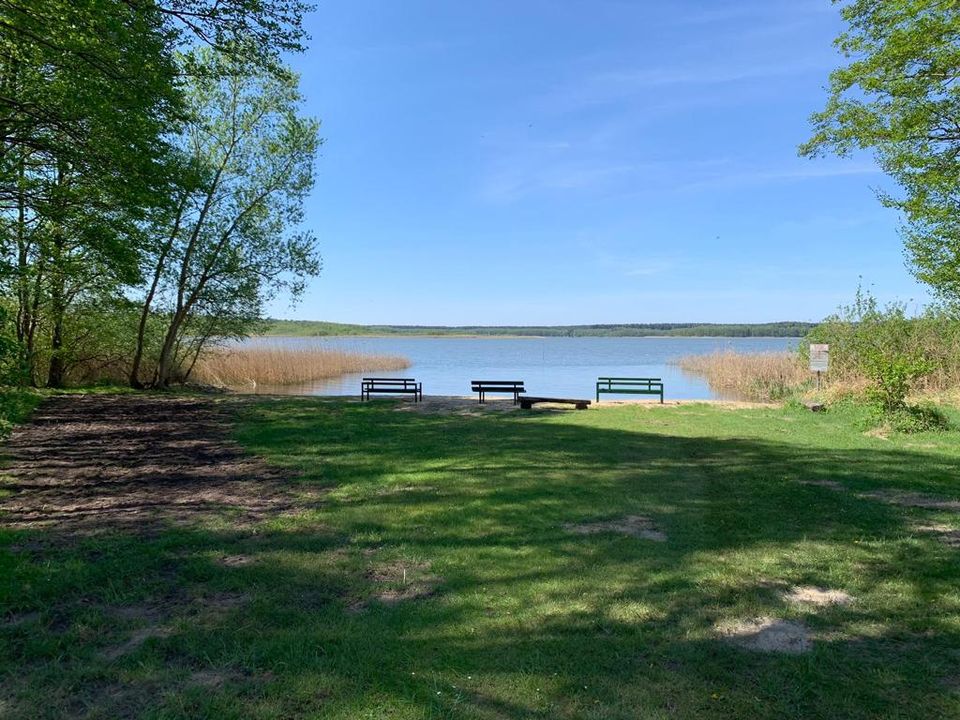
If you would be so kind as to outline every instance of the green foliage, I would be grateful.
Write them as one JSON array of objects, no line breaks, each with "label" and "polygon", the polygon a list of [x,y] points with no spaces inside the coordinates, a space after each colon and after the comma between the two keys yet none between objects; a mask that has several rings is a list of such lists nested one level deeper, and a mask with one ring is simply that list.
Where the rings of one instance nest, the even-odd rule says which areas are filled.
[{"label": "green foliage", "polygon": [[0,387],[0,440],[8,435],[14,426],[24,421],[32,411],[42,400],[42,396],[33,390],[11,387]]},{"label": "green foliage", "polygon": [[880,419],[883,424],[887,424],[895,431],[906,434],[941,431],[949,429],[950,425],[949,419],[941,409],[933,405],[908,405],[904,404],[891,411],[884,412]]},{"label": "green foliage", "polygon": [[928,374],[933,368],[932,363],[916,350],[908,351],[890,351],[880,346],[867,345],[862,360],[867,377],[874,383],[867,394],[887,412],[897,411],[905,408],[905,401],[914,381]]},{"label": "green foliage", "polygon": [[956,212],[960,197],[960,51],[960,7],[956,2],[939,0],[853,0],[843,4],[842,14],[849,27],[835,43],[849,63],[831,74],[829,98],[823,111],[813,116],[814,136],[800,150],[811,157],[832,150],[844,156],[858,149],[872,151],[882,168],[898,183],[903,192],[898,196],[882,194],[882,201],[906,215],[905,242],[916,276],[949,301],[960,298],[960,221]]},{"label": "green foliage", "polygon": [[[137,319],[127,300],[151,283],[157,241],[149,229],[177,214],[177,204],[212,178],[214,168],[190,156],[191,141],[225,118],[216,88],[229,84],[265,87],[270,81],[295,97],[297,81],[281,65],[282,54],[303,50],[302,15],[311,7],[301,0],[35,0],[21,2],[0,1],[0,300],[12,310],[0,323],[12,338],[8,348],[0,334],[0,380],[61,387],[72,380],[113,374],[120,365],[158,364],[165,356],[188,357],[192,340],[178,334],[167,346],[152,335],[166,308]],[[240,318],[255,319],[263,300],[286,283],[296,287],[300,279],[289,265],[309,264],[310,237],[294,238],[285,228],[297,222],[295,203],[284,203],[281,192],[259,197],[262,184],[276,180],[283,154],[273,148],[315,142],[315,128],[298,117],[267,112],[273,127],[260,133],[263,146],[246,145],[235,157],[248,181],[232,183],[235,228],[225,233],[223,222],[231,212],[217,207],[220,236],[260,237],[259,277],[249,268],[255,245],[220,247],[215,226],[183,264],[187,274],[197,273],[213,289],[191,303],[193,319],[180,318],[177,324],[194,332],[236,335]],[[264,109],[261,103],[277,94],[248,92],[240,99],[249,118]],[[271,254],[297,257],[280,270],[261,260]],[[203,47],[220,61],[208,62],[178,52]],[[292,163],[288,173],[302,183],[303,163]],[[262,251],[271,232],[277,247]],[[277,279],[287,269],[293,277]]]},{"label": "green foliage", "polygon": [[[929,329],[948,324],[944,317],[931,314],[924,319],[908,318],[904,304],[893,303],[881,308],[873,296],[860,288],[852,305],[842,307],[838,313],[828,318],[809,334],[808,339],[812,342],[829,344],[831,360],[830,378],[844,380],[866,378],[870,381],[869,396],[888,412],[904,407],[906,397],[917,382],[937,370],[957,371],[956,358],[928,354],[928,346],[941,344],[938,335],[929,336]],[[938,367],[940,362],[954,367]]]},{"label": "green foliage", "polygon": [[263,332],[268,336],[334,336],[427,335],[572,337],[632,337],[655,336],[722,337],[804,337],[815,325],[811,323],[791,322],[748,324],[651,323],[647,324],[604,324],[561,326],[433,326],[365,325],[347,324],[319,321],[301,321],[269,319]]},{"label": "green foliage", "polygon": [[[319,273],[320,262],[312,235],[300,229],[305,199],[313,184],[313,164],[319,143],[317,121],[299,115],[301,100],[297,77],[288,71],[251,71],[225,56],[209,50],[193,52],[187,64],[199,70],[185,97],[192,118],[176,142],[184,171],[170,212],[155,215],[147,231],[152,239],[146,254],[147,275],[156,279],[141,303],[144,317],[156,311],[168,321],[158,359],[157,383],[167,386],[185,366],[186,374],[205,342],[240,334],[260,317],[264,303],[283,289],[295,297],[303,290],[305,278]],[[139,368],[133,368],[131,380],[139,383]]]}]

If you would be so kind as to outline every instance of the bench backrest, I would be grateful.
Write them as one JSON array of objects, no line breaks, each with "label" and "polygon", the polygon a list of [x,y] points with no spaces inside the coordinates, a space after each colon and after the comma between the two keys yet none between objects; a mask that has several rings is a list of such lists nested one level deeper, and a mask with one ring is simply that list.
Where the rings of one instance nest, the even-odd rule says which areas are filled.
[{"label": "bench backrest", "polygon": [[662,378],[643,378],[611,377],[599,377],[597,382],[628,382],[633,381],[646,383],[651,382],[662,382]]},{"label": "bench backrest", "polygon": [[613,378],[606,377],[599,378],[596,384],[597,392],[615,392],[619,389],[620,390],[636,392],[645,391],[649,391],[652,393],[661,393],[664,387],[661,378]]},{"label": "bench backrest", "polygon": [[496,381],[474,380],[470,383],[475,390],[479,387],[488,388],[500,388],[500,387],[512,389],[516,387],[521,387],[524,385],[524,381]]},{"label": "bench backrest", "polygon": [[363,378],[362,385],[367,386],[396,386],[405,387],[417,385],[417,381],[413,378]]}]

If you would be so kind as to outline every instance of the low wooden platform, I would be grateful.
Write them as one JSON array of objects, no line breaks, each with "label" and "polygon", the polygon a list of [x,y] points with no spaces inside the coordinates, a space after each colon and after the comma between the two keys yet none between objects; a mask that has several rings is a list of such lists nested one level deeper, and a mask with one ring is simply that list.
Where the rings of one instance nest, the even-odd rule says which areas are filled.
[{"label": "low wooden platform", "polygon": [[543,397],[538,397],[521,395],[519,399],[521,409],[531,409],[534,404],[539,403],[549,403],[570,404],[574,405],[577,410],[585,410],[592,402],[585,399],[574,399]]}]

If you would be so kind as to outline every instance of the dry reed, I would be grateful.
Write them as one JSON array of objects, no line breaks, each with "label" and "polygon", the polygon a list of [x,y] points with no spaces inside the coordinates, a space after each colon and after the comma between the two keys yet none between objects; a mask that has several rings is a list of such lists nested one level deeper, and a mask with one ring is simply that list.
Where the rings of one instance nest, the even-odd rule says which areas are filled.
[{"label": "dry reed", "polygon": [[728,350],[702,355],[685,356],[676,363],[684,371],[704,377],[714,392],[743,400],[762,401],[781,400],[810,382],[810,374],[797,353],[781,352],[746,354]]},{"label": "dry reed", "polygon": [[278,346],[250,347],[219,348],[205,352],[194,367],[191,379],[201,383],[236,388],[261,385],[288,385],[305,383],[335,377],[349,373],[406,369],[410,364],[407,359],[397,356],[375,355],[342,351],[319,347],[305,347],[293,348]]}]

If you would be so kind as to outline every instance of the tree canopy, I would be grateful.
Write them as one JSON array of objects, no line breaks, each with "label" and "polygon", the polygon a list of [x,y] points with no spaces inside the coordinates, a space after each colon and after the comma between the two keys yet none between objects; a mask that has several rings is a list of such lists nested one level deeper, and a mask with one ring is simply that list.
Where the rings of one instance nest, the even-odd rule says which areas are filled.
[{"label": "tree canopy", "polygon": [[[311,183],[317,126],[296,116],[297,80],[282,65],[283,54],[302,50],[306,39],[301,17],[311,6],[299,0],[0,0],[0,354],[0,373],[36,384],[62,385],[74,366],[93,357],[137,356],[134,365],[140,365],[147,343],[154,363],[160,356],[181,357],[154,335],[164,335],[161,315],[177,308],[165,301],[171,263],[184,261],[186,289],[198,274],[202,281],[171,336],[181,342],[187,316],[223,320],[205,326],[204,332],[238,334],[258,313],[263,299],[287,281],[286,270],[308,272],[315,265],[311,239],[286,230],[299,224],[298,199],[278,191],[260,199],[256,182],[272,179],[301,199]],[[269,117],[276,125],[259,129],[263,144],[232,154],[221,179],[232,178],[231,188],[211,180],[222,128],[211,124],[227,109],[212,102],[233,102],[234,117]],[[198,223],[193,251],[177,257],[186,223],[196,218],[195,201],[212,187],[217,196]],[[299,154],[296,177],[279,180],[270,163],[295,145]],[[170,253],[160,261],[155,253],[163,237],[175,239]],[[272,233],[272,267],[257,247]],[[264,93],[223,94],[224,87],[256,87]],[[131,343],[124,351],[103,349],[106,335],[118,343]],[[248,209],[231,216],[224,198]],[[91,320],[90,313],[109,314],[109,319]],[[172,218],[183,224],[173,231],[167,224]],[[243,314],[237,310],[239,297],[246,298]],[[276,87],[287,93],[281,103]]]},{"label": "tree canopy", "polygon": [[883,170],[899,185],[899,193],[880,193],[884,203],[901,211],[906,221],[902,231],[914,274],[947,300],[960,302],[960,82],[960,4],[955,0],[855,0],[842,5],[841,13],[849,28],[835,41],[847,64],[831,73],[828,99],[824,109],[812,117],[814,136],[800,148],[803,155],[813,156],[832,151],[845,156],[858,149],[872,152]]}]

